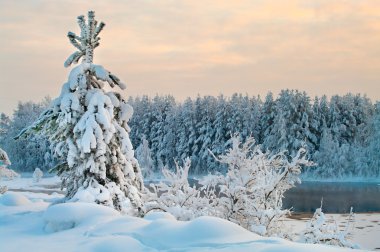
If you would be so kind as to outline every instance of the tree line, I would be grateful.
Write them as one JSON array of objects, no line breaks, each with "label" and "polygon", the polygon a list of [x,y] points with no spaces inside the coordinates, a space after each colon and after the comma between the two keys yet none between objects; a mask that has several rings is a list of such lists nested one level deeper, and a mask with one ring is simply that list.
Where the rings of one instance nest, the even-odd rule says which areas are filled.
[{"label": "tree line", "polygon": [[[282,90],[276,98],[269,92],[263,100],[260,96],[252,96],[237,94],[228,97],[221,95],[217,97],[209,96],[189,98],[182,102],[177,102],[173,96],[137,97],[130,97],[128,103],[135,109],[129,124],[131,128],[130,137],[134,147],[138,149],[146,138],[145,148],[149,148],[153,171],[160,172],[164,165],[174,169],[176,160],[180,162],[190,156],[192,166],[190,170],[191,174],[203,174],[216,171],[225,172],[227,167],[215,160],[211,152],[216,156],[223,154],[230,146],[230,139],[233,134],[238,133],[243,141],[251,136],[261,145],[263,150],[274,152],[285,151],[289,158],[295,155],[298,149],[302,147],[308,151],[307,158],[314,162],[315,166],[305,169],[304,176],[319,178],[366,177],[380,177],[380,106],[378,102],[374,104],[365,96],[350,94],[333,96],[329,99],[325,96],[312,99],[304,92],[296,90]],[[39,103],[21,101],[11,117],[1,113],[0,120],[0,144],[8,153],[12,161],[12,168],[21,171],[33,171],[37,166],[47,171],[54,163],[47,139],[36,137],[14,141],[13,137],[24,127],[33,122],[51,101],[46,99]]]},{"label": "tree line", "polygon": [[306,93],[295,90],[283,90],[276,98],[269,92],[263,100],[260,96],[252,96],[237,94],[227,97],[221,95],[217,97],[209,96],[189,98],[182,102],[178,102],[171,96],[156,96],[152,98],[146,96],[130,98],[129,102],[134,109],[134,115],[131,120],[131,139],[135,147],[139,146],[144,138],[148,141],[154,169],[158,171],[164,166],[174,167],[175,160],[180,161],[190,156],[192,165],[190,172],[197,174],[203,174],[216,171],[225,171],[226,167],[216,161],[210,152],[217,156],[223,154],[229,147],[232,134],[238,133],[243,141],[252,135],[258,144],[262,145],[263,150],[274,152],[285,151],[289,158],[295,155],[298,149],[302,147],[308,151],[308,159],[314,162],[315,166],[305,170],[304,175],[318,178],[369,177],[380,177],[380,157],[378,151],[380,147],[380,108],[379,103],[374,104],[365,96],[350,94],[332,96],[329,100],[326,96],[316,97],[312,100]]}]

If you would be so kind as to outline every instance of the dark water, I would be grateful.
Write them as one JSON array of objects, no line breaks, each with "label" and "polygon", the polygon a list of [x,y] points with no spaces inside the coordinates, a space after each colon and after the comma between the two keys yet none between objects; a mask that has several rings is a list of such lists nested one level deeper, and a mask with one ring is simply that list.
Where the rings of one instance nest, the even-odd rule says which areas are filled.
[{"label": "dark water", "polygon": [[283,201],[283,207],[288,208],[293,207],[293,211],[298,212],[313,212],[320,206],[322,196],[323,198],[323,211],[327,213],[348,213],[352,205],[354,212],[380,212],[380,187],[379,183],[337,182],[303,182],[303,183],[294,188],[291,189],[285,193],[285,198]]}]

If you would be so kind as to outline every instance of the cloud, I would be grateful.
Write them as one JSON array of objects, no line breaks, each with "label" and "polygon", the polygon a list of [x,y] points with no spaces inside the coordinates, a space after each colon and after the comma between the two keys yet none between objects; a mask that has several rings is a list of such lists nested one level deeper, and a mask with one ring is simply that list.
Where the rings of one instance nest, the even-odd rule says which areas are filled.
[{"label": "cloud", "polygon": [[[127,94],[141,94],[170,93],[182,98],[188,95],[245,92],[253,95],[271,90],[276,92],[284,88],[298,88],[307,91],[311,94],[357,92],[366,93],[375,99],[379,99],[380,37],[380,2],[375,0],[283,0],[194,1],[190,0],[140,1],[135,0],[121,1],[76,1],[50,1],[46,0],[16,1],[5,0],[0,2],[0,73],[0,88],[9,87],[7,94],[0,92],[0,108],[9,113],[18,100],[37,100],[48,94],[56,96],[69,71],[63,68],[63,62],[73,50],[66,37],[67,31],[79,32],[75,18],[89,9],[95,10],[98,18],[105,21],[107,25],[101,36],[101,45],[95,53],[96,61],[119,75],[129,84]],[[26,92],[17,91],[21,85]]]}]

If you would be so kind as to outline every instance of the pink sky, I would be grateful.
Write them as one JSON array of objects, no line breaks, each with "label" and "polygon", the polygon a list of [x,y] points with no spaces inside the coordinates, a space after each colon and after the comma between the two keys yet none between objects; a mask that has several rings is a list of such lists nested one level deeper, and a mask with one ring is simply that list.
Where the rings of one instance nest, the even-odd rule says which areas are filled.
[{"label": "pink sky", "polygon": [[71,69],[63,68],[63,63],[74,50],[66,37],[68,31],[79,32],[75,18],[90,9],[95,10],[97,19],[104,21],[107,25],[101,35],[101,45],[95,52],[95,63],[102,65],[116,74],[127,84],[127,90],[123,92],[125,96],[165,94],[171,94],[181,100],[188,96],[230,94],[238,92],[264,96],[269,90],[275,94],[285,88],[305,90],[310,96],[328,94],[362,93],[375,100],[380,100],[380,0],[251,0],[231,1],[227,0],[201,1],[186,0],[150,1],[146,0],[112,1],[57,1],[42,0],[16,1],[1,0],[0,8],[0,112],[11,113],[18,101],[40,101],[46,94],[56,98]]}]

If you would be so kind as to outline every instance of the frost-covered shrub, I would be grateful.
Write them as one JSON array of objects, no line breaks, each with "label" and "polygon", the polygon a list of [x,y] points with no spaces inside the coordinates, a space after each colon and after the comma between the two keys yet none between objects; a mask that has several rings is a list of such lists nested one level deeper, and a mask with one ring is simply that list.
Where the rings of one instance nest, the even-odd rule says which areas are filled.
[{"label": "frost-covered shrub", "polygon": [[108,92],[103,89],[106,83],[112,88],[117,86],[121,89],[125,89],[125,85],[113,74],[101,66],[93,64],[93,51],[99,44],[99,34],[104,26],[103,22],[98,23],[94,18],[94,12],[89,11],[87,24],[83,15],[78,17],[78,23],[81,29],[80,37],[69,31],[68,36],[70,42],[79,50],[66,59],[65,66],[67,67],[83,58],[83,62],[71,70],[67,83],[63,85],[60,96],[54,100],[51,107],[43,113],[33,125],[25,130],[21,134],[35,132],[49,136],[55,155],[60,162],[54,169],[60,176],[62,180],[62,187],[66,188],[66,196],[64,201],[78,201],[85,200],[112,207],[118,210],[124,210],[124,207],[132,205],[138,214],[142,214],[143,209],[140,193],[143,189],[143,183],[140,169],[137,161],[134,157],[134,151],[129,138],[130,129],[128,123],[133,113],[132,107],[127,104],[121,94],[112,91]]},{"label": "frost-covered shrub", "polygon": [[10,165],[11,163],[8,156],[6,152],[0,148],[0,164],[4,165],[5,166]]},{"label": "frost-covered shrub", "polygon": [[37,183],[41,180],[43,176],[43,171],[42,173],[41,169],[37,168],[36,167],[33,173],[33,180],[36,184]]},{"label": "frost-covered shrub", "polygon": [[153,191],[149,194],[146,206],[147,211],[155,210],[159,210],[171,213],[174,216],[179,220],[189,220],[204,215],[213,215],[213,199],[208,197],[199,189],[197,189],[195,185],[191,186],[188,181],[188,173],[192,163],[188,157],[184,162],[183,168],[176,163],[176,172],[171,171],[165,167],[162,170],[164,180],[157,184],[151,184],[150,187]]},{"label": "frost-covered shrub", "polygon": [[[9,170],[6,166],[11,164],[11,163],[6,152],[0,148],[0,180],[2,180],[2,178],[13,179],[20,176],[19,175],[19,174],[10,169]],[[6,186],[0,186],[0,194],[4,194],[8,189]]]},{"label": "frost-covered shrub", "polygon": [[7,186],[0,186],[0,194],[5,194],[3,193],[7,192],[8,189]]},{"label": "frost-covered shrub", "polygon": [[354,222],[354,215],[351,207],[350,213],[347,219],[347,222],[343,230],[339,230],[337,222],[333,220],[328,221],[322,210],[322,206],[316,210],[313,216],[307,224],[306,228],[300,233],[300,237],[299,241],[305,243],[321,244],[325,244],[343,247],[352,248],[359,248],[359,246],[348,241],[347,240],[350,230],[350,228]]},{"label": "frost-covered shrub", "polygon": [[20,176],[19,174],[14,171],[3,166],[0,166],[0,181],[2,178],[6,178],[10,180],[11,180]]},{"label": "frost-covered shrub", "polygon": [[300,183],[299,175],[301,171],[301,166],[312,164],[305,159],[305,149],[300,149],[295,157],[290,160],[281,152],[277,154],[263,153],[253,138],[248,138],[244,143],[240,143],[240,137],[236,135],[231,138],[232,146],[225,155],[221,155],[216,159],[220,162],[228,165],[228,172],[224,175],[209,175],[201,179],[199,187],[189,185],[188,176],[190,165],[190,159],[186,159],[183,167],[177,166],[175,173],[165,168],[163,174],[166,181],[152,186],[153,192],[146,209],[157,209],[169,212],[181,220],[188,220],[201,215],[208,215],[220,217],[236,223],[245,228],[261,235],[289,237],[284,231],[281,220],[289,213],[289,209],[282,209],[282,199],[285,191],[295,186],[296,183]]},{"label": "frost-covered shrub", "polygon": [[220,162],[228,165],[228,170],[226,175],[212,175],[202,182],[205,186],[210,185],[215,187],[218,191],[215,191],[218,209],[221,217],[236,223],[245,228],[261,235],[272,236],[274,235],[283,237],[287,235],[282,232],[282,220],[290,211],[282,208],[282,200],[286,191],[300,182],[299,175],[300,175],[302,166],[311,165],[309,161],[305,159],[306,150],[302,149],[289,161],[283,152],[275,154],[269,152],[263,153],[259,145],[255,145],[255,139],[250,137],[242,144],[238,135],[236,135],[231,138],[232,146],[225,155],[221,155],[216,159]]},{"label": "frost-covered shrub", "polygon": [[[2,178],[13,179],[20,176],[19,174],[12,170],[7,168],[8,165],[11,165],[11,163],[8,156],[6,152],[0,148],[0,181]],[[6,187],[2,187],[1,191],[4,193],[7,190]]]}]

